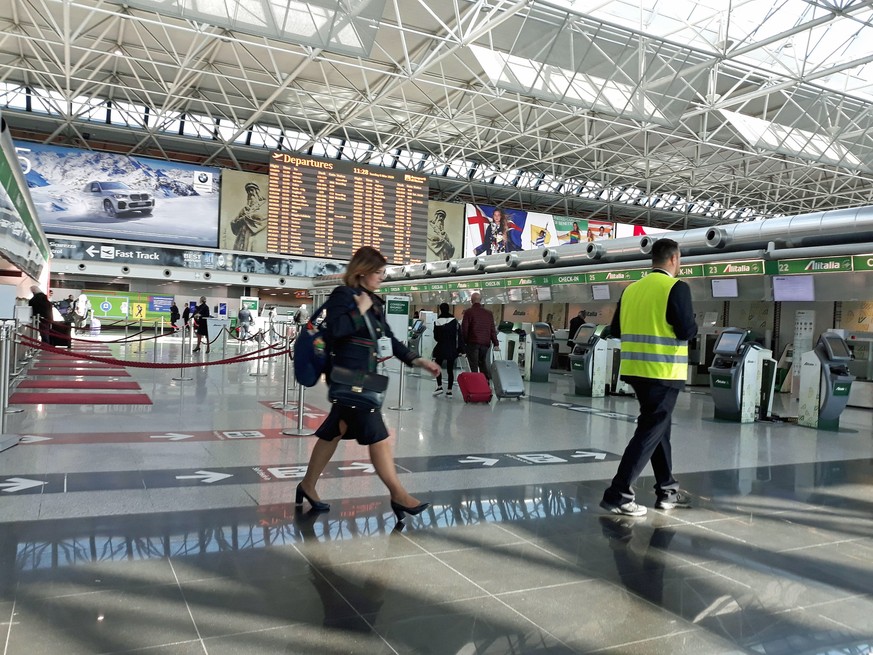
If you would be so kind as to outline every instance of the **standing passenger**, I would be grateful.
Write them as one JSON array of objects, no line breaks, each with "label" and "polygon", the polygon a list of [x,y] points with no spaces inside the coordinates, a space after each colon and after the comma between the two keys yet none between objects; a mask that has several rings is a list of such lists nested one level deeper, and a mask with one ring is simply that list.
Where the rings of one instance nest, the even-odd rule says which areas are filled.
[{"label": "standing passenger", "polygon": [[[448,375],[446,397],[452,397],[452,390],[454,383],[454,370],[455,362],[464,345],[459,324],[450,311],[448,303],[442,303],[439,307],[440,312],[435,322],[434,333],[436,344],[434,350],[433,358],[436,363],[442,365],[444,361]],[[437,387],[433,395],[437,396],[443,393],[442,380],[442,372],[436,378]]]},{"label": "standing passenger", "polygon": [[466,351],[471,372],[483,372],[490,382],[491,377],[488,362],[488,353],[492,344],[495,349],[499,347],[494,320],[492,314],[481,306],[481,295],[475,291],[471,296],[471,306],[464,314],[461,327],[463,340],[466,345]]},{"label": "standing passenger", "polygon": [[201,342],[205,337],[206,351],[207,355],[210,351],[210,346],[207,320],[210,316],[210,311],[205,297],[200,296],[200,303],[194,312],[193,318],[194,318],[197,336],[197,341],[196,346],[192,352],[197,352],[200,350]]},{"label": "standing passenger", "polygon": [[641,280],[630,285],[623,293],[611,324],[611,336],[622,339],[620,377],[632,386],[640,405],[640,412],[635,433],[626,447],[616,474],[599,505],[611,513],[632,516],[644,516],[647,508],[636,503],[632,486],[650,460],[655,474],[656,509],[666,510],[691,506],[672,474],[671,431],[671,417],[679,392],[683,388],[688,371],[688,341],[697,334],[689,285],[676,279],[680,269],[680,255],[678,243],[670,239],[658,239],[652,247],[652,271]]},{"label": "standing passenger", "polygon": [[177,322],[179,321],[180,317],[180,313],[177,305],[175,301],[173,301],[170,308],[170,322],[174,332],[178,330]]}]

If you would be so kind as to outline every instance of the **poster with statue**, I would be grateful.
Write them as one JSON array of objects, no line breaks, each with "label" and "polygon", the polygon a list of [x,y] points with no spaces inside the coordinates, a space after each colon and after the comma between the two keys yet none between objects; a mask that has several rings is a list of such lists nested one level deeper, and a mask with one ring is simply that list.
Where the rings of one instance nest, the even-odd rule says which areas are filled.
[{"label": "poster with statue", "polygon": [[462,257],[464,211],[464,204],[435,201],[429,201],[428,206],[428,217],[427,250],[426,261],[442,261]]},{"label": "poster with statue", "polygon": [[222,181],[220,198],[219,241],[219,248],[229,250],[244,252],[267,253],[268,202],[269,175],[231,170],[225,170],[222,175]]}]

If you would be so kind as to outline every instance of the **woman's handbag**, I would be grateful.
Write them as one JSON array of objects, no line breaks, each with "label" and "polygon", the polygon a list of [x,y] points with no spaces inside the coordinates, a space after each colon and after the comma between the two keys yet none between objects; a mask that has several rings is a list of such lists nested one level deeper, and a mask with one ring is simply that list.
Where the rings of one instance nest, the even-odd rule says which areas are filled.
[{"label": "woman's handbag", "polygon": [[[373,412],[381,409],[389,380],[387,376],[368,371],[351,369],[339,366],[333,366],[331,370],[328,398],[330,402],[355,409],[367,410]],[[377,336],[368,316],[364,312],[363,317],[374,344],[377,340]],[[371,346],[371,359],[375,368],[375,352]]]},{"label": "woman's handbag", "polygon": [[389,380],[387,376],[375,373],[336,366],[331,368],[329,391],[329,398],[330,402],[355,409],[374,411],[381,409]]}]

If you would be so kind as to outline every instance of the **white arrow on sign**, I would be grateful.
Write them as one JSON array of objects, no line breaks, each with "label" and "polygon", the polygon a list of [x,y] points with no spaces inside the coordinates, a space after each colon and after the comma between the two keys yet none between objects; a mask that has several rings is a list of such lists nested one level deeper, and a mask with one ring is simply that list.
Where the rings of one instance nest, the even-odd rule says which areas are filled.
[{"label": "white arrow on sign", "polygon": [[92,245],[91,244],[85,251],[90,257],[94,257],[98,251],[99,250]]},{"label": "white arrow on sign", "polygon": [[0,487],[3,487],[3,492],[12,493],[29,489],[34,487],[47,485],[47,482],[15,477],[17,478],[8,478],[5,482],[0,483]]},{"label": "white arrow on sign", "polygon": [[471,464],[480,464],[480,463],[484,466],[492,466],[496,464],[499,460],[498,458],[492,458],[473,456],[467,456],[466,459],[457,460],[460,462],[458,463]]},{"label": "white arrow on sign", "polygon": [[204,483],[209,484],[229,478],[234,476],[232,474],[228,474],[203,470],[199,470],[193,475],[176,476],[176,479],[184,480],[185,479],[194,479],[199,480]]},{"label": "white arrow on sign", "polygon": [[371,463],[367,463],[353,462],[351,466],[343,467],[338,467],[339,470],[355,470],[360,471],[366,473],[375,473],[375,466]]},{"label": "white arrow on sign", "polygon": [[590,451],[577,450],[575,454],[572,455],[573,458],[593,458],[596,460],[604,460],[606,456],[606,453],[598,452],[588,452]]},{"label": "white arrow on sign", "polygon": [[41,436],[31,435],[24,435],[20,438],[19,443],[25,444],[30,443],[36,443],[51,440],[54,438]]},{"label": "white arrow on sign", "polygon": [[165,439],[169,441],[178,441],[193,438],[193,435],[177,433],[168,433],[163,435],[151,435],[149,439]]}]

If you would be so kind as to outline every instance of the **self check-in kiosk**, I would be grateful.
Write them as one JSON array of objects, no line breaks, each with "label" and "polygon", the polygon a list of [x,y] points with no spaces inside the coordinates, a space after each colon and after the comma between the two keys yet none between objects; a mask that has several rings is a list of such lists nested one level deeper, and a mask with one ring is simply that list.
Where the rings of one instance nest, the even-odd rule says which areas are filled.
[{"label": "self check-in kiosk", "polygon": [[712,365],[709,369],[711,392],[715,407],[714,418],[745,423],[768,417],[772,409],[773,388],[775,377],[775,362],[772,358],[772,352],[749,340],[750,331],[739,328],[727,328],[720,333],[713,348],[714,356]]},{"label": "self check-in kiosk", "polygon": [[554,354],[553,347],[554,337],[552,329],[548,323],[542,322],[537,322],[532,325],[531,338],[531,354],[530,381],[535,382],[548,382]]},{"label": "self check-in kiosk", "polygon": [[573,350],[570,355],[571,368],[574,382],[574,394],[589,397],[604,397],[606,392],[607,374],[607,341],[602,336],[607,326],[603,325],[583,324],[572,338],[574,345]]},{"label": "self check-in kiosk", "polygon": [[837,430],[839,426],[839,418],[846,406],[854,377],[849,371],[848,365],[852,358],[852,354],[844,338],[835,332],[824,332],[813,351],[804,353],[801,359],[801,366],[799,390],[799,409],[798,424],[825,430]]},{"label": "self check-in kiosk", "polygon": [[409,329],[408,347],[419,356],[429,356],[429,354],[426,355],[421,352],[421,338],[426,329],[423,321],[419,319],[415,319],[412,325]]}]

